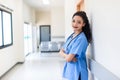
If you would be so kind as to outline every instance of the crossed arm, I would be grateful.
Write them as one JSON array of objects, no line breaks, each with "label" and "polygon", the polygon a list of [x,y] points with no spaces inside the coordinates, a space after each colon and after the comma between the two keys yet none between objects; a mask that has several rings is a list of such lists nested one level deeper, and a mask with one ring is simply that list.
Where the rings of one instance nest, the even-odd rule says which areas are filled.
[{"label": "crossed arm", "polygon": [[72,62],[70,61],[76,62],[78,60],[75,58],[75,54],[66,54],[62,48],[59,53],[66,61],[67,62]]}]

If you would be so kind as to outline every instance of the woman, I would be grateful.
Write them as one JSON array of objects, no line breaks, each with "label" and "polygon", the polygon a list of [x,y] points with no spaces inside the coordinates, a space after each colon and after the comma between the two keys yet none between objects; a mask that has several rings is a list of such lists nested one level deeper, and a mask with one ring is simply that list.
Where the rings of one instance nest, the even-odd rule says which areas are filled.
[{"label": "woman", "polygon": [[88,73],[86,59],[86,54],[85,56],[86,50],[88,45],[91,40],[91,35],[89,23],[88,19],[85,12],[83,11],[78,11],[73,15],[72,20],[72,24],[73,30],[74,32],[70,35],[66,41],[66,42],[62,48],[59,53],[62,57],[64,57],[66,61],[63,72],[63,77],[69,80],[88,80]]},{"label": "woman", "polygon": [[67,78],[69,80],[88,80],[88,74],[87,67],[86,58],[86,54],[85,56],[86,50],[88,45],[91,40],[91,35],[88,19],[85,12],[83,11],[79,11],[75,13],[72,18],[72,23],[73,31],[74,31],[68,38],[66,42],[62,48],[59,53],[62,57],[64,57],[66,61],[63,72],[63,77]]}]

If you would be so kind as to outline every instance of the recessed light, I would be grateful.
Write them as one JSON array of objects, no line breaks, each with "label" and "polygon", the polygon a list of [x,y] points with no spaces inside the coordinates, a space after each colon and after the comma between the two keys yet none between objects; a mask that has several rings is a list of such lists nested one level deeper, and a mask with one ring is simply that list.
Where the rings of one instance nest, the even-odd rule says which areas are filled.
[{"label": "recessed light", "polygon": [[42,0],[43,2],[43,4],[48,5],[50,4],[50,1],[48,0]]}]

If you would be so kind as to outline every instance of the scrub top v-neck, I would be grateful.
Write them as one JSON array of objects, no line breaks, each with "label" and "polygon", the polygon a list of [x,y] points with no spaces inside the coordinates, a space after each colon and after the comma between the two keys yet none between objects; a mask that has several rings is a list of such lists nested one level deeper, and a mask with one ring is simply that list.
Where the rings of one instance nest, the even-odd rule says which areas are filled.
[{"label": "scrub top v-neck", "polygon": [[78,79],[80,75],[80,79],[83,80],[88,80],[88,73],[86,59],[86,53],[85,55],[88,44],[88,42],[86,37],[84,33],[85,32],[81,32],[81,33],[76,36],[77,37],[72,38],[73,34],[70,35],[66,41],[63,47],[62,47],[64,50],[66,54],[75,54],[75,56],[77,59],[77,61],[75,62],[70,61],[72,62],[65,62],[64,68],[63,71],[63,77],[69,80],[78,80]]}]

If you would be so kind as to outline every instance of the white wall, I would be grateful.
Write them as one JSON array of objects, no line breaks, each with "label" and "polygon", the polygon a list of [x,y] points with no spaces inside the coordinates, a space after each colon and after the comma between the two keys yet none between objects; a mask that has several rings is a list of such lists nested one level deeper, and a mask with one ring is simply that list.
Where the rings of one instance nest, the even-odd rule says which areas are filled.
[{"label": "white wall", "polygon": [[75,5],[77,1],[78,0],[65,0],[65,38],[66,38],[73,32],[72,27],[72,23],[71,25],[72,20],[72,16],[75,12],[76,10]]},{"label": "white wall", "polygon": [[51,10],[51,27],[52,31],[51,29],[52,33],[51,32],[52,36],[64,36],[65,34],[65,18],[64,7],[53,7]]},{"label": "white wall", "polygon": [[120,45],[120,36],[119,38],[120,30],[119,32],[120,28],[120,8],[119,10],[120,4],[119,5],[120,1],[120,0],[92,0],[92,2],[89,0],[88,0],[90,5],[86,7],[91,7],[91,11],[90,14],[91,12],[92,27],[94,48],[94,57],[96,61],[102,65],[111,72],[120,78],[120,65],[119,60],[120,62],[120,56],[119,58],[120,54],[119,55],[120,51],[119,49]]},{"label": "white wall", "polygon": [[23,10],[22,6],[23,4],[22,0],[10,0],[12,1],[6,0],[0,0],[0,4],[2,4],[12,9],[13,9],[13,44],[12,46],[1,49],[0,50],[0,76],[2,75],[15,64],[18,62],[24,62],[24,53],[23,38],[23,19],[22,8]]},{"label": "white wall", "polygon": [[23,5],[23,12],[24,22],[26,22],[30,23],[35,24],[35,19],[36,21],[35,16],[35,9],[34,9],[24,2]]},{"label": "white wall", "polygon": [[30,22],[28,23],[32,22],[32,19],[31,14],[32,16],[31,8],[25,3],[23,3],[23,12],[24,22]]},{"label": "white wall", "polygon": [[44,25],[51,25],[51,12],[49,11],[36,11],[36,22],[37,26]]}]

